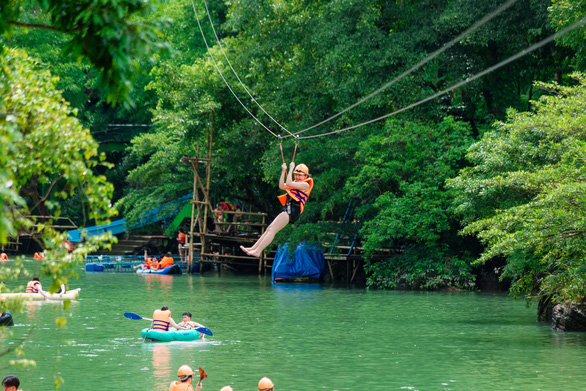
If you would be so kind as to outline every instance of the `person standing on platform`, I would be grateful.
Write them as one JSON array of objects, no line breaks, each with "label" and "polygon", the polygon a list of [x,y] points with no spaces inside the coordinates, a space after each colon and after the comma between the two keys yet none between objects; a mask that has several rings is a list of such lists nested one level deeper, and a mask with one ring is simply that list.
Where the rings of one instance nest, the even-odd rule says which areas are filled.
[{"label": "person standing on platform", "polygon": [[[230,224],[228,224],[222,225],[222,232],[225,233],[231,232],[232,228],[231,224],[233,220],[233,216],[232,213],[226,213],[226,218],[223,220]],[[219,204],[219,209],[224,212],[232,212],[233,210],[232,205],[224,200],[221,200]]]},{"label": "person standing on platform", "polygon": [[182,228],[179,228],[178,233],[177,239],[178,245],[178,250],[180,257],[181,262],[185,262],[184,255],[184,249],[186,242],[186,235],[183,231]]},{"label": "person standing on platform", "polygon": [[238,224],[241,222],[242,216],[242,211],[240,206],[238,202],[233,205],[233,210],[235,213],[233,218],[233,222],[235,223],[233,230],[233,231],[237,233],[239,229],[239,228]]}]

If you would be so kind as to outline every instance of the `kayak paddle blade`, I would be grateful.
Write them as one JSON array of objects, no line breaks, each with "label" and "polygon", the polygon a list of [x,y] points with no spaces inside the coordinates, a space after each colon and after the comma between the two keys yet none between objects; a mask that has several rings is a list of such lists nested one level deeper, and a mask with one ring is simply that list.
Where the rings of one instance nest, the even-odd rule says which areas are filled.
[{"label": "kayak paddle blade", "polygon": [[200,367],[199,366],[200,382],[206,378],[207,378],[207,375],[204,370]]},{"label": "kayak paddle blade", "polygon": [[204,327],[197,327],[196,330],[201,333],[204,334],[211,336],[213,336],[213,332],[208,328]]},{"label": "kayak paddle blade", "polygon": [[126,318],[134,320],[139,320],[143,319],[142,317],[134,313],[129,312],[125,312],[124,315]]}]

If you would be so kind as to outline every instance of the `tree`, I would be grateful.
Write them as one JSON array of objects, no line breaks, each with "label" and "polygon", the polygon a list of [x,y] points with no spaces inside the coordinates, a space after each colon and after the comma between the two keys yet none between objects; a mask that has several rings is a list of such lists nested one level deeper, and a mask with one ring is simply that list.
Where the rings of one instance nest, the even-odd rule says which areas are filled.
[{"label": "tree", "polygon": [[[169,48],[168,43],[160,40],[161,30],[170,21],[163,17],[149,22],[135,21],[133,15],[152,11],[158,4],[153,1],[131,0],[114,1],[110,0],[83,1],[52,0],[31,2],[23,0],[16,0],[3,5],[0,9],[0,34],[10,33],[16,27],[34,28],[60,32],[68,35],[69,39],[65,47],[65,53],[72,54],[76,59],[86,58],[102,75],[103,84],[108,88],[107,102],[125,102],[132,85],[133,74],[138,71],[138,63],[134,61],[134,57],[149,57],[159,52],[166,52]],[[38,23],[34,20],[37,14],[42,14],[42,22]]]},{"label": "tree", "polygon": [[574,74],[580,85],[567,87],[558,84],[536,83],[537,86],[551,93],[534,103],[535,111],[522,113],[509,109],[506,121],[495,123],[494,128],[470,148],[467,157],[473,166],[462,170],[457,178],[449,182],[458,192],[458,211],[463,215],[466,226],[462,233],[477,235],[487,247],[477,262],[484,262],[495,257],[503,257],[507,260],[501,276],[513,279],[512,293],[530,298],[534,295],[549,297],[555,302],[568,301],[583,301],[586,296],[586,195],[584,158],[586,153],[586,115],[583,109],[586,102],[586,75]]},{"label": "tree", "polygon": [[[51,278],[52,283],[49,290],[53,292],[75,274],[74,265],[82,261],[85,255],[109,244],[111,239],[108,235],[91,238],[70,253],[61,245],[68,235],[52,228],[53,219],[37,221],[32,212],[39,209],[47,216],[59,217],[62,202],[80,192],[88,220],[98,223],[107,223],[113,214],[110,203],[112,188],[102,176],[92,174],[92,169],[101,163],[102,157],[97,154],[97,145],[87,130],[83,128],[75,117],[75,113],[62,98],[60,92],[54,88],[54,80],[49,73],[38,69],[36,62],[20,50],[5,48],[0,59],[0,132],[2,153],[0,159],[0,206],[2,214],[0,218],[0,243],[6,244],[9,237],[19,232],[26,232],[39,238],[39,244],[46,254],[41,266],[42,273]],[[0,280],[10,281],[19,275],[26,275],[27,271],[17,263],[15,267],[4,266],[0,268]],[[1,300],[0,311],[21,309],[19,300]],[[61,326],[66,320],[59,318],[56,323]]]},{"label": "tree", "polygon": [[[62,207],[70,198],[75,197],[82,203],[86,221],[96,224],[108,223],[114,212],[110,203],[113,188],[102,175],[94,174],[94,170],[103,164],[103,155],[98,155],[97,147],[88,130],[83,128],[76,117],[77,110],[71,108],[54,86],[56,79],[23,51],[8,47],[4,39],[0,48],[0,137],[1,141],[0,174],[0,243],[5,244],[10,236],[19,231],[34,233],[45,252],[45,259],[41,265],[41,272],[52,279],[50,291],[56,291],[59,285],[75,275],[74,265],[83,260],[85,255],[109,245],[112,239],[107,235],[90,238],[70,253],[61,244],[68,236],[52,228],[53,219],[38,221],[31,215],[36,211],[59,218]],[[137,1],[89,1],[75,2],[54,0],[34,2],[19,0],[0,4],[0,34],[9,35],[17,28],[25,27],[69,34],[70,39],[65,51],[78,59],[86,58],[101,72],[104,85],[109,88],[108,102],[127,102],[131,76],[136,68],[134,54],[148,55],[167,50],[167,44],[159,42],[158,29],[165,20],[152,23],[132,22],[131,14],[147,9],[152,3]],[[8,281],[28,272],[17,263],[15,267],[0,267],[0,279]],[[18,310],[22,308],[18,300],[2,300],[0,310]],[[57,327],[66,323],[64,318],[56,318]],[[19,364],[30,364],[28,360],[19,360]],[[44,23],[36,23],[37,14]],[[57,375],[56,380],[57,386],[61,380]],[[9,348],[3,355],[15,350]]]},{"label": "tree", "polygon": [[362,168],[358,175],[350,178],[345,187],[347,193],[362,201],[358,215],[364,225],[361,231],[363,243],[368,256],[372,256],[379,248],[398,248],[398,252],[379,261],[370,259],[366,267],[369,277],[368,285],[386,288],[435,289],[455,287],[468,290],[474,286],[470,263],[473,258],[465,241],[453,239],[460,225],[450,209],[454,191],[444,186],[445,180],[454,176],[462,164],[466,149],[472,142],[470,126],[447,117],[438,126],[395,120],[387,122],[384,131],[362,142],[356,157],[358,166]]},{"label": "tree", "polygon": [[[552,0],[549,10],[549,16],[551,23],[555,30],[560,30],[586,17],[586,1],[582,0]],[[570,61],[577,71],[586,71],[586,54],[584,50],[584,44],[586,36],[586,27],[581,27],[561,37],[556,41],[562,46],[572,48],[576,55],[571,57]]]}]

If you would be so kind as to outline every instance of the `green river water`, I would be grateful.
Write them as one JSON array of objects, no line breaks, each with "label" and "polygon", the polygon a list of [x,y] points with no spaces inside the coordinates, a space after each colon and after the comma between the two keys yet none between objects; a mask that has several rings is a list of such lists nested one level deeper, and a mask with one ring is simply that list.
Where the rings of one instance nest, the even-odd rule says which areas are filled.
[{"label": "green river water", "polygon": [[[235,391],[254,390],[261,376],[271,377],[276,391],[299,390],[586,390],[586,334],[553,332],[549,325],[536,323],[536,310],[503,294],[372,291],[333,285],[271,284],[270,277],[222,274],[169,276],[103,273],[87,273],[80,267],[80,278],[71,282],[70,288],[82,288],[80,298],[64,311],[63,303],[29,302],[24,314],[15,314],[14,338],[22,337],[35,326],[24,346],[28,357],[37,361],[36,369],[4,369],[4,375],[14,373],[20,376],[23,391],[54,389],[54,374],[64,377],[60,390],[167,390],[180,365],[201,366],[208,374],[203,390],[218,390],[225,385],[231,385]],[[181,312],[190,311],[196,320],[212,330],[215,335],[202,341],[165,343],[144,342],[139,331],[150,324],[147,320],[127,320],[122,313],[129,311],[150,318],[154,309],[169,305],[175,321],[181,321]],[[55,326],[55,317],[65,312],[70,315],[67,325],[59,331]],[[0,363],[6,364],[7,357],[1,357]],[[13,342],[3,341],[3,346]]]}]

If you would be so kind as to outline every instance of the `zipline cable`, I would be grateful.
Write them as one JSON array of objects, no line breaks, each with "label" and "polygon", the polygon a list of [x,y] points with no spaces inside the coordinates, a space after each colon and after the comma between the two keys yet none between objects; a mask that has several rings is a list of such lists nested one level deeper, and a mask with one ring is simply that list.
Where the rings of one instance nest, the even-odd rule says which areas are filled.
[{"label": "zipline cable", "polygon": [[511,57],[496,64],[475,75],[460,82],[439,92],[410,105],[393,112],[360,124],[355,125],[334,131],[304,137],[300,137],[300,139],[307,139],[330,135],[353,129],[370,124],[395,115],[420,105],[445,94],[461,86],[469,83],[526,55],[562,36],[573,30],[586,24],[586,18],[574,23],[543,40],[525,49]]},{"label": "zipline cable", "polygon": [[227,62],[233,73],[242,87],[251,99],[260,109],[266,115],[276,124],[282,129],[293,137],[293,133],[291,132],[283,126],[268,113],[262,106],[252,95],[249,90],[244,84],[230,62],[224,50],[213,24],[209,10],[206,0],[203,0],[208,18],[219,48]]},{"label": "zipline cable", "polygon": [[279,136],[262,123],[259,119],[254,116],[238,97],[232,89],[226,80],[223,74],[219,68],[214,57],[211,53],[211,51],[199,20],[197,16],[196,6],[195,5],[194,0],[191,0],[194,12],[194,15],[198,25],[201,33],[209,55],[213,62],[216,69],[224,82],[233,95],[242,106],[248,113],[257,122],[270,133],[275,137],[279,137]]},{"label": "zipline cable", "polygon": [[462,33],[409,69],[371,93],[345,109],[318,123],[302,130],[295,132],[296,136],[307,131],[322,125],[338,117],[346,112],[363,103],[383,91],[432,60],[478,29],[493,18],[517,2],[519,0],[509,0],[491,13],[484,17]]}]

